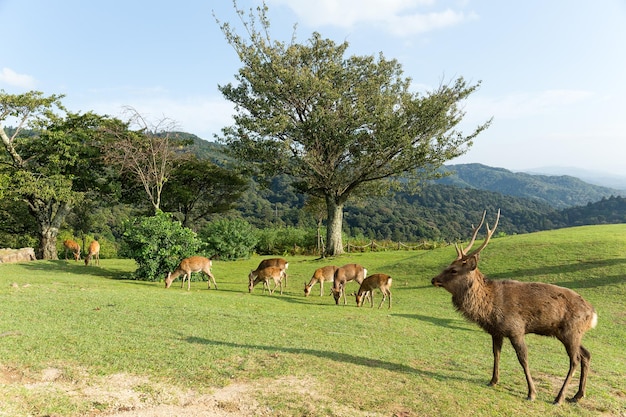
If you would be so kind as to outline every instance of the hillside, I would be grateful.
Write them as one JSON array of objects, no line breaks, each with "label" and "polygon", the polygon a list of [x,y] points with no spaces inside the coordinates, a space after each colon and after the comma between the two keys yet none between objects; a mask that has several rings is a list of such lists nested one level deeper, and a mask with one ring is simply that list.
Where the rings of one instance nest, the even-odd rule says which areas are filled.
[{"label": "hillside", "polygon": [[594,202],[613,196],[624,195],[623,191],[611,188],[590,184],[578,178],[566,175],[558,176],[517,173],[501,168],[495,168],[479,164],[446,165],[444,170],[453,174],[438,181],[436,183],[496,192],[517,197],[530,198],[547,204],[558,209],[584,205],[590,202]]}]

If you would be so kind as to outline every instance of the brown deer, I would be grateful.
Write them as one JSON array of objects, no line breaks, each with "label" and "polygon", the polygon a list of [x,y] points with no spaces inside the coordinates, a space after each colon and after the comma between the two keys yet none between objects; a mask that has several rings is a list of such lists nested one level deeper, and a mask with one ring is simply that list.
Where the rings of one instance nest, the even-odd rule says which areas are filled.
[{"label": "brown deer", "polygon": [[323,288],[324,282],[329,282],[333,281],[335,272],[339,268],[333,265],[329,265],[316,269],[309,283],[304,282],[304,293],[305,297],[309,296],[314,285],[319,282],[320,286],[320,296],[323,296]]},{"label": "brown deer", "polygon": [[286,269],[287,271],[289,265],[287,260],[280,258],[270,258],[261,261],[256,269],[249,274],[249,281],[255,278],[251,278],[253,274],[257,275],[260,270],[269,267],[277,267],[281,269],[285,272],[284,275],[284,286],[287,287],[287,274]]},{"label": "brown deer", "polygon": [[78,261],[80,258],[80,248],[79,244],[72,240],[68,239],[63,242],[63,243],[65,250],[65,257],[66,261],[68,259],[67,254],[68,250],[72,252],[74,257],[75,261]]},{"label": "brown deer", "polygon": [[93,240],[90,244],[88,250],[88,252],[85,258],[85,265],[87,266],[92,258],[96,259],[95,260],[95,264],[99,266],[99,257],[100,245],[98,241],[97,240]]},{"label": "brown deer", "polygon": [[536,390],[529,370],[525,340],[525,334],[530,333],[555,337],[564,345],[569,357],[569,370],[554,403],[559,405],[563,401],[567,387],[578,364],[582,365],[578,391],[570,401],[576,402],[584,397],[591,355],[581,344],[583,334],[597,325],[597,315],[593,307],[578,294],[569,289],[545,283],[504,280],[494,281],[485,277],[477,268],[480,253],[487,245],[497,226],[500,215],[499,210],[493,229],[487,224],[487,235],[481,246],[472,252],[468,253],[484,220],[486,211],[479,226],[474,229],[472,238],[468,246],[464,250],[456,246],[458,257],[431,282],[435,286],[444,288],[452,294],[452,301],[457,310],[467,319],[476,323],[484,330],[491,335],[494,360],[492,378],[488,385],[493,386],[499,382],[499,360],[504,337],[510,340],[525,374],[528,387],[527,399],[532,400],[536,398]]},{"label": "brown deer", "polygon": [[360,286],[358,293],[355,294],[357,307],[361,307],[365,298],[369,295],[371,307],[373,307],[373,290],[379,288],[383,296],[383,298],[378,306],[379,310],[386,298],[389,297],[388,305],[388,309],[391,309],[392,297],[390,289],[392,282],[391,276],[384,274],[373,274],[364,279]]},{"label": "brown deer", "polygon": [[169,288],[171,284],[178,276],[183,275],[181,286],[182,289],[184,286],[185,279],[187,279],[188,285],[188,292],[190,289],[191,274],[194,272],[204,272],[208,277],[208,289],[210,289],[211,282],[212,280],[216,290],[218,289],[213,274],[211,273],[212,259],[199,256],[192,256],[182,260],[175,271],[168,274],[165,280],[165,288]]},{"label": "brown deer", "polygon": [[[283,295],[283,285],[282,281],[286,275],[285,270],[279,267],[270,266],[256,271],[252,271],[249,277],[249,287],[248,285],[249,292],[253,292],[254,286],[263,281],[263,295],[267,289],[270,295],[274,292],[277,286],[280,285],[280,294]],[[272,289],[269,288],[269,283],[270,279],[274,281],[274,288]]]},{"label": "brown deer", "polygon": [[346,305],[345,286],[348,281],[355,281],[359,284],[361,284],[367,274],[367,270],[362,266],[358,264],[346,264],[336,270],[333,279],[332,293],[336,303],[338,306],[340,297],[343,295],[344,301],[344,305]]}]

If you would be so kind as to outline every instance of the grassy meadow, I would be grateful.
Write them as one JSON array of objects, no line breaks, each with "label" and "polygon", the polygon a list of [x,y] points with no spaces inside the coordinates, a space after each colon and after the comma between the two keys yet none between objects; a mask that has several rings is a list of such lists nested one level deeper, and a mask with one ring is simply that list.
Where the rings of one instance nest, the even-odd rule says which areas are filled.
[{"label": "grassy meadow", "polygon": [[[430,251],[397,251],[349,254],[334,259],[318,260],[306,256],[287,257],[290,263],[288,285],[283,295],[263,295],[261,285],[248,294],[247,273],[256,266],[262,257],[234,262],[214,261],[213,272],[220,290],[207,290],[207,282],[193,282],[191,292],[181,288],[179,279],[167,291],[162,284],[128,280],[135,264],[130,260],[102,259],[100,267],[64,260],[0,265],[0,416],[105,416],[146,409],[146,415],[158,415],[155,406],[180,406],[181,414],[197,400],[230,387],[240,387],[246,404],[232,400],[216,400],[216,412],[197,415],[352,416],[626,416],[626,225],[605,225],[493,238],[481,255],[479,267],[489,278],[547,282],[571,288],[591,302],[599,314],[599,324],[582,339],[592,356],[587,395],[579,404],[551,405],[568,369],[568,357],[558,340],[528,334],[530,368],[538,391],[535,402],[525,400],[527,389],[523,372],[508,340],[502,349],[500,385],[488,388],[492,364],[491,337],[461,317],[452,306],[450,293],[429,283],[456,255],[452,246]],[[354,297],[348,297],[348,305],[335,305],[328,282],[322,298],[317,285],[307,299],[303,295],[303,284],[320,265],[360,262],[370,273],[387,273],[393,277],[393,307],[377,309],[381,294],[375,293],[375,307],[356,307]],[[579,374],[577,370],[566,397],[576,393]],[[356,283],[348,283],[348,292],[357,291]]]}]

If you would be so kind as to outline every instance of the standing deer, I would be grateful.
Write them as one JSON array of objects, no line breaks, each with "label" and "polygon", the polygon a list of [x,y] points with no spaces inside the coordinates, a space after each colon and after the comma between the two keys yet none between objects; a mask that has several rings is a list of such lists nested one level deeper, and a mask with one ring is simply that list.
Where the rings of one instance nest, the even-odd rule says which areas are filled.
[{"label": "standing deer", "polygon": [[182,260],[175,271],[168,274],[165,280],[165,288],[169,288],[171,284],[178,276],[183,275],[181,286],[182,289],[186,278],[187,279],[188,285],[188,292],[190,289],[191,274],[194,272],[204,272],[208,277],[208,290],[212,280],[216,290],[218,289],[213,274],[211,273],[212,259],[199,256],[192,256]]},{"label": "standing deer", "polygon": [[329,282],[333,281],[335,272],[339,268],[333,265],[329,265],[316,269],[309,283],[304,282],[304,293],[305,297],[309,296],[314,285],[319,282],[320,286],[320,296],[323,296],[323,288],[324,282]]},{"label": "standing deer", "polygon": [[[255,285],[256,285],[260,282],[263,282],[263,295],[267,289],[270,295],[274,292],[277,286],[280,285],[280,294],[283,295],[283,285],[282,280],[286,275],[285,270],[279,267],[274,267],[270,266],[262,269],[251,272],[249,279],[249,287],[248,285],[249,292],[252,292]],[[270,290],[269,285],[270,280],[274,280],[274,288]]]},{"label": "standing deer", "polygon": [[392,297],[390,289],[392,283],[392,279],[389,275],[383,274],[373,274],[363,280],[357,294],[355,294],[357,307],[361,307],[365,298],[369,295],[371,307],[373,307],[373,290],[379,288],[383,296],[383,298],[378,306],[379,310],[386,298],[389,297],[388,305],[388,309],[391,309]]},{"label": "standing deer", "polygon": [[284,286],[287,287],[287,275],[286,271],[289,265],[287,260],[280,258],[270,258],[261,261],[256,269],[256,270],[250,272],[249,277],[249,281],[255,279],[252,277],[253,273],[256,277],[256,275],[261,270],[268,267],[278,267],[284,271]]},{"label": "standing deer", "polygon": [[554,403],[559,405],[563,401],[567,387],[578,364],[582,365],[578,391],[570,401],[576,402],[584,397],[591,355],[581,344],[583,334],[597,325],[597,315],[593,307],[578,294],[572,290],[554,285],[536,282],[522,282],[510,280],[493,281],[485,277],[477,268],[480,253],[487,245],[497,226],[500,215],[499,210],[493,229],[487,224],[487,236],[479,248],[468,254],[484,221],[486,211],[478,227],[474,229],[471,241],[464,250],[456,246],[458,257],[431,282],[435,286],[444,288],[452,294],[453,305],[469,320],[475,322],[484,330],[491,335],[494,360],[492,378],[488,385],[493,386],[499,382],[499,360],[504,337],[510,340],[525,374],[528,387],[528,401],[536,398],[536,390],[529,370],[525,340],[525,334],[530,333],[554,337],[563,343],[569,357],[569,370]]},{"label": "standing deer", "polygon": [[88,252],[85,258],[85,265],[87,266],[92,258],[93,257],[95,257],[95,261],[96,265],[99,265],[99,257],[100,245],[98,241],[97,240],[93,240],[90,244],[88,250]]},{"label": "standing deer", "polygon": [[65,258],[67,261],[67,254],[68,250],[72,252],[74,257],[75,261],[78,261],[80,258],[80,246],[75,241],[68,239],[63,242],[63,243],[65,250]]},{"label": "standing deer", "polygon": [[359,284],[361,284],[367,274],[367,270],[358,264],[346,264],[336,270],[333,279],[332,293],[336,303],[338,306],[340,297],[343,295],[344,301],[344,305],[346,305],[345,286],[348,281],[355,281]]}]

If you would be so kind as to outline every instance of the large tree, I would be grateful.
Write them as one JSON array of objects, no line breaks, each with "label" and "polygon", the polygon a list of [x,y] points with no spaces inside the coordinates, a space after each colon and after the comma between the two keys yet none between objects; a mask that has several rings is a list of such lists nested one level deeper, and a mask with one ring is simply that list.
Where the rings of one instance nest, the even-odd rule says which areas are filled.
[{"label": "large tree", "polygon": [[[111,122],[108,118],[91,113],[81,114],[66,112],[61,103],[62,96],[53,95],[46,97],[40,92],[33,91],[18,95],[5,94],[3,90],[0,94],[0,136],[5,152],[0,155],[0,175],[4,176],[8,185],[4,197],[25,202],[31,215],[36,220],[39,238],[38,257],[45,259],[57,259],[56,240],[61,225],[74,206],[84,198],[86,192],[108,183],[107,181],[99,181],[102,177],[98,142],[103,124]],[[5,128],[4,122],[16,122],[17,127]],[[58,114],[59,110],[65,114]]]},{"label": "large tree", "polygon": [[468,136],[455,129],[464,116],[461,104],[480,84],[469,85],[462,77],[422,94],[411,90],[411,78],[404,77],[401,65],[395,60],[389,60],[382,56],[346,56],[348,43],[337,44],[315,32],[305,44],[295,43],[295,33],[289,43],[273,40],[270,35],[270,25],[265,4],[247,15],[234,4],[245,30],[246,36],[240,36],[231,24],[217,21],[227,41],[236,51],[243,65],[235,76],[236,82],[218,86],[224,97],[236,104],[235,125],[223,129],[223,140],[240,160],[259,168],[258,172],[267,175],[285,173],[297,179],[296,186],[302,191],[325,201],[328,214],[326,244],[326,255],[342,254],[342,233],[343,207],[352,195],[386,187],[403,177],[417,180],[431,177],[443,163],[466,152],[476,136],[489,125],[490,121],[478,126]]}]

